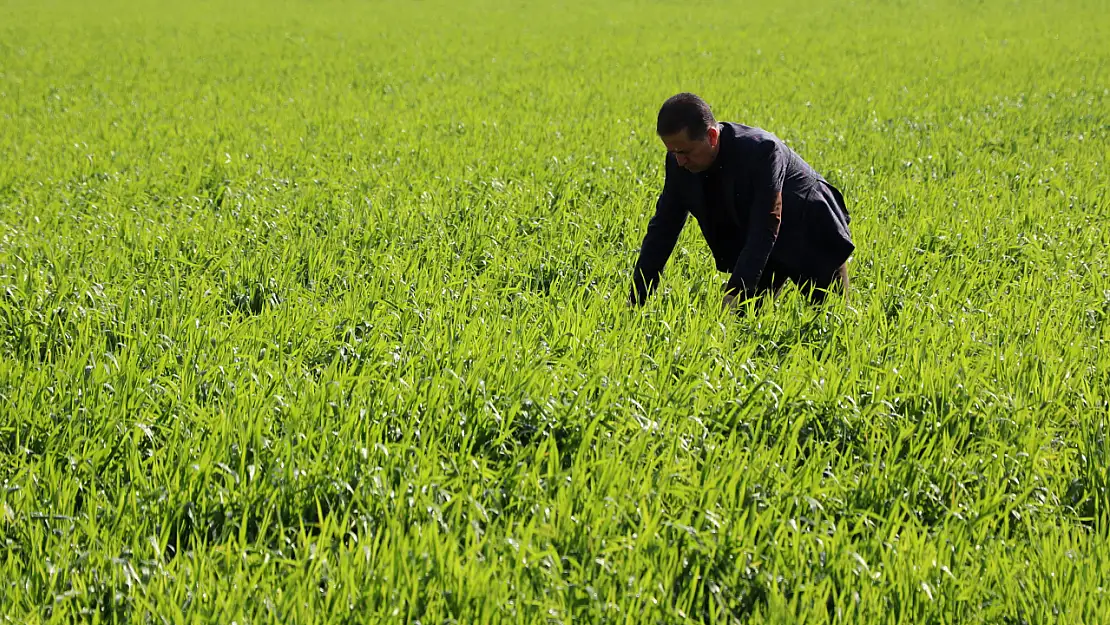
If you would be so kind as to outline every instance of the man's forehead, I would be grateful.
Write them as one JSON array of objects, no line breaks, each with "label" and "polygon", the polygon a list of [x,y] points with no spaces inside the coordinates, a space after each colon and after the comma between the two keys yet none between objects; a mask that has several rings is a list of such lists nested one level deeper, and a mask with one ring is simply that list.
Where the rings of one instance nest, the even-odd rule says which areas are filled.
[{"label": "man's forehead", "polygon": [[673,152],[678,151],[685,151],[697,146],[697,142],[689,139],[683,131],[675,134],[661,137],[661,139],[669,151]]}]

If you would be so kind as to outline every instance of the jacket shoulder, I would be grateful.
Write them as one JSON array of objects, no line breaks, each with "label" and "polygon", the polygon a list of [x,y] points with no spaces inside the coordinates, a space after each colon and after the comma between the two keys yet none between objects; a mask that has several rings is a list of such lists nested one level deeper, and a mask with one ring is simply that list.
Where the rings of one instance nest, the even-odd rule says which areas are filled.
[{"label": "jacket shoulder", "polygon": [[748,126],[741,124],[728,122],[730,123],[725,123],[725,132],[729,133],[734,144],[742,150],[756,149],[769,143],[781,145],[782,141],[774,134],[761,128]]}]

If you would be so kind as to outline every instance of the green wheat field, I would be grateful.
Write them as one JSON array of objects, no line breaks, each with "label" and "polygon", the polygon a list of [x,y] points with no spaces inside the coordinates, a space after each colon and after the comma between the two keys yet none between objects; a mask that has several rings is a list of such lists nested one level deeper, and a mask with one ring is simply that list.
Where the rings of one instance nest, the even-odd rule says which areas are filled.
[{"label": "green wheat field", "polygon": [[[9,623],[1099,623],[1110,622],[1110,42],[1110,4],[1102,0],[695,2],[478,0],[162,2],[0,0],[0,622]],[[663,179],[664,148],[653,132],[658,105],[679,90],[703,95],[718,117],[774,131],[846,194],[856,245],[850,298],[814,308],[791,287],[773,304],[734,315],[719,310],[723,281],[692,218],[648,306],[627,306],[631,269]]]}]

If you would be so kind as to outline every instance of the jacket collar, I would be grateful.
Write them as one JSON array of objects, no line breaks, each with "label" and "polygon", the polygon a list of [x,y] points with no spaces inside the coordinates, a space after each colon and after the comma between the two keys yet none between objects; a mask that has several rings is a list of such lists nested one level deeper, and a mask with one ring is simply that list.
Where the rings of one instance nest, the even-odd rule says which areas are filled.
[{"label": "jacket collar", "polygon": [[728,125],[722,122],[718,122],[719,134],[719,146],[718,153],[712,165],[704,172],[702,172],[702,176],[710,176],[719,174],[724,168],[727,161],[731,155],[732,145],[734,138],[732,130]]}]

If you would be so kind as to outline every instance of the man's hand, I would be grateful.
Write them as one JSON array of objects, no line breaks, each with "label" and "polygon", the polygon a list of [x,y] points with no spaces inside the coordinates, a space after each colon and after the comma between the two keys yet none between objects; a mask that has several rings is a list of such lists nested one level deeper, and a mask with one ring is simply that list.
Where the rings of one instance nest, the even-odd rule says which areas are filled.
[{"label": "man's hand", "polygon": [[726,311],[735,310],[739,305],[734,292],[727,292],[724,296],[722,306],[722,310]]}]

